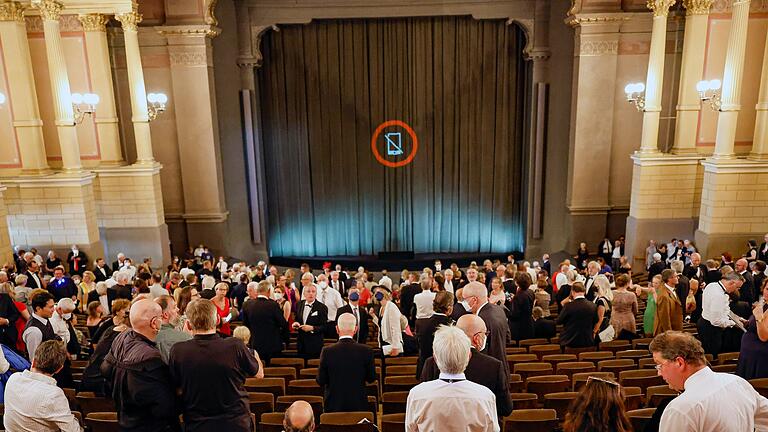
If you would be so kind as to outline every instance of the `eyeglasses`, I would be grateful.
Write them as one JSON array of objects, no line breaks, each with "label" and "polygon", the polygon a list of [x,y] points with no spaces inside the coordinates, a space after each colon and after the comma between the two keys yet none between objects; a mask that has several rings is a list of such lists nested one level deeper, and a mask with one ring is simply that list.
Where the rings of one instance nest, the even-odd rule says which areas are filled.
[{"label": "eyeglasses", "polygon": [[665,366],[667,364],[675,362],[673,361],[675,360],[671,360],[660,364],[658,364],[654,366],[657,371],[661,371],[664,365]]},{"label": "eyeglasses", "polygon": [[613,381],[606,379],[598,377],[593,376],[589,376],[587,379],[586,383],[588,386],[591,382],[596,381],[598,381],[610,385],[610,386],[618,388],[620,385],[617,383]]},{"label": "eyeglasses", "polygon": [[484,331],[486,332],[479,331],[481,332],[476,332],[473,336],[473,337],[479,334],[483,334],[487,337],[492,333],[489,331]]}]

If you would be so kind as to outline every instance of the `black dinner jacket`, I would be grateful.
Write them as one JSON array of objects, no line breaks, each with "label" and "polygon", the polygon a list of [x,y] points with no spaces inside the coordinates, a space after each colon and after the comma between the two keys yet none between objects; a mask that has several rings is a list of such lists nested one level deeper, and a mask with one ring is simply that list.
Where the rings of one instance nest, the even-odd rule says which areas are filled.
[{"label": "black dinner jacket", "polygon": [[767,242],[763,242],[758,249],[757,254],[757,259],[766,262],[768,262],[768,251],[764,253],[763,251],[766,250],[766,246]]},{"label": "black dinner jacket", "polygon": [[598,320],[596,304],[584,298],[580,298],[566,304],[557,319],[557,324],[562,324],[564,328],[560,335],[559,341],[562,346],[573,347],[588,347],[594,345],[594,338],[593,329]]},{"label": "black dinner jacket", "polygon": [[368,406],[366,388],[366,382],[372,382],[376,380],[373,349],[367,345],[358,343],[349,338],[339,339],[336,344],[324,347],[320,355],[320,362],[316,380],[319,385],[324,387],[324,412],[332,412],[368,411]]},{"label": "black dinner jacket", "polygon": [[400,309],[402,314],[407,317],[410,323],[415,318],[414,305],[414,299],[415,295],[421,292],[421,287],[419,283],[413,283],[408,285],[407,285],[401,289],[400,300]]},{"label": "black dinner jacket", "polygon": [[434,314],[427,318],[418,320],[417,319],[416,334],[419,346],[419,357],[417,363],[416,377],[419,377],[425,360],[430,357],[432,357],[433,349],[434,334],[438,327],[442,325],[449,325],[452,321],[450,317],[443,315]]},{"label": "black dinner jacket", "polygon": [[487,343],[485,353],[490,356],[499,360],[505,368],[505,373],[509,374],[509,367],[506,358],[506,348],[507,342],[511,341],[511,335],[506,314],[503,307],[495,304],[487,303],[479,311],[478,316],[485,322],[487,330],[490,332]]},{"label": "black dinner jacket", "polygon": [[744,279],[744,282],[739,290],[740,296],[740,300],[746,302],[750,305],[756,301],[758,297],[755,292],[754,278],[748,269],[745,273],[740,273]]},{"label": "black dinner jacket", "polygon": [[[28,279],[27,280],[26,287],[34,289],[38,288],[42,288],[42,286],[39,286],[33,277],[31,271],[27,270],[24,274],[26,275]],[[43,279],[38,273],[38,279],[39,277],[41,284],[43,280]]]},{"label": "black dinner jacket", "polygon": [[323,336],[327,322],[328,310],[326,306],[319,301],[315,300],[310,310],[306,324],[303,320],[303,312],[305,308],[306,300],[301,300],[297,306],[295,321],[301,325],[309,325],[314,327],[313,332],[305,332],[298,329],[297,340],[297,350],[299,355],[317,357],[320,353],[323,347]]},{"label": "black dinner jacket", "polygon": [[[366,309],[358,305],[358,310],[360,321],[358,324],[358,331],[354,338],[356,342],[362,343],[366,343],[369,334],[368,319],[369,316]],[[337,320],[344,313],[348,313],[352,314],[352,307],[348,304],[347,304],[337,309]]]},{"label": "black dinner jacket", "polygon": [[[695,279],[699,281],[699,282],[703,282],[706,276],[707,272],[706,265],[702,264],[699,265],[698,268],[693,266],[689,264],[684,268],[683,275],[690,279]],[[697,277],[697,269],[699,269],[700,276]]]},{"label": "black dinner jacket", "polygon": [[[508,385],[508,376],[501,362],[497,359],[477,351],[475,348],[472,348],[469,362],[464,372],[467,379],[468,380],[481,385],[487,388],[493,392],[495,396],[498,418],[501,419],[512,412],[512,402],[509,394]],[[423,382],[438,379],[440,372],[433,357],[429,357],[425,363],[419,379]]]},{"label": "black dinner jacket", "polygon": [[719,282],[722,278],[722,274],[720,270],[719,269],[716,269],[712,270],[708,270],[706,273],[705,278],[705,282],[706,284],[715,283]]},{"label": "black dinner jacket", "polygon": [[281,308],[278,303],[270,299],[262,298],[246,300],[242,306],[243,312],[243,325],[249,328],[251,334],[250,347],[255,350],[262,356],[270,358],[283,350],[283,341],[287,339],[288,331],[288,327]]},{"label": "black dinner jacket", "polygon": [[[94,301],[100,301],[98,292],[94,289],[88,293],[87,298],[87,303],[90,303]],[[107,289],[107,296],[108,302],[110,309],[112,304],[116,297],[116,291],[111,289]],[[111,313],[111,310],[109,311],[104,311],[105,314]]]},{"label": "black dinner jacket", "polygon": [[690,279],[684,275],[679,275],[678,283],[675,287],[675,291],[683,306],[685,309],[685,302],[690,290]]},{"label": "black dinner jacket", "polygon": [[113,272],[109,267],[105,264],[103,268],[106,274],[106,275],[101,272],[97,266],[94,266],[93,271],[94,274],[96,278],[96,282],[106,281],[106,280],[110,278]]}]

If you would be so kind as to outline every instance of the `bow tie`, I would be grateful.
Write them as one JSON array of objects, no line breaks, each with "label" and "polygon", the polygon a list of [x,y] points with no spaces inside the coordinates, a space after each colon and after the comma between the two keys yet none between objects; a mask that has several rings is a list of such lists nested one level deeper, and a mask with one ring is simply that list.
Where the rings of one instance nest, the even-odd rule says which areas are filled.
[{"label": "bow tie", "polygon": [[305,307],[308,307],[310,308],[314,305],[312,304],[305,304]]}]

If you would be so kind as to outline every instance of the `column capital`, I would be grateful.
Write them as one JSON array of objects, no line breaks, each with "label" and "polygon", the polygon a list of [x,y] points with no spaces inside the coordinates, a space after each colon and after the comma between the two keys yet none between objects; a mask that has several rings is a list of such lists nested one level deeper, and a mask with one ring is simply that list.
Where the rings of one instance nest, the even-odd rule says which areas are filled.
[{"label": "column capital", "polygon": [[18,2],[0,3],[0,21],[11,21],[24,22],[24,12],[25,8]]},{"label": "column capital", "polygon": [[115,19],[120,22],[124,31],[138,31],[138,24],[143,20],[143,16],[135,10],[129,13],[124,13],[115,15]]},{"label": "column capital", "polygon": [[686,10],[686,16],[695,15],[705,15],[709,14],[712,5],[715,0],[682,0],[684,6]]},{"label": "column capital", "polygon": [[106,25],[109,20],[108,16],[101,14],[95,13],[93,14],[82,14],[78,16],[78,20],[80,21],[85,32],[106,32]]},{"label": "column capital", "polygon": [[647,8],[653,12],[653,17],[667,16],[670,8],[674,4],[676,0],[647,0]]},{"label": "column capital", "polygon": [[63,7],[62,3],[55,0],[33,0],[32,5],[39,10],[41,15],[44,20],[49,21],[58,21],[62,11]]}]

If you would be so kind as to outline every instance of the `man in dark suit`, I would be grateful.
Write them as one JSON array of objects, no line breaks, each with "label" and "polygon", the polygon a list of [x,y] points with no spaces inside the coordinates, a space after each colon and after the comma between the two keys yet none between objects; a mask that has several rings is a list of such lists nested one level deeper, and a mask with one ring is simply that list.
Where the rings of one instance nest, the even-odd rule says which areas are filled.
[{"label": "man in dark suit", "polygon": [[563,330],[560,335],[560,345],[566,347],[579,348],[593,346],[595,338],[594,327],[598,320],[597,311],[595,304],[585,298],[585,289],[583,284],[577,281],[572,284],[571,289],[571,298],[564,300],[565,304],[557,319],[557,323],[564,326]]},{"label": "man in dark suit", "polygon": [[660,274],[666,267],[666,265],[661,254],[657,252],[653,254],[653,262],[650,266],[648,272],[649,272],[648,277],[650,281],[655,275]]},{"label": "man in dark suit", "polygon": [[535,306],[532,310],[532,314],[534,321],[534,338],[546,338],[548,339],[556,336],[556,328],[555,321],[551,319],[547,319],[542,317],[543,313],[543,309],[539,306]]},{"label": "man in dark suit", "polygon": [[768,234],[765,234],[764,238],[764,242],[762,243],[758,249],[757,254],[757,259],[762,261],[768,263]]},{"label": "man in dark suit", "polygon": [[87,270],[88,260],[87,256],[84,252],[80,251],[77,245],[72,245],[71,251],[67,254],[67,261],[69,268],[69,274],[72,276],[76,275],[81,276]]},{"label": "man in dark suit", "polygon": [[47,290],[53,295],[55,302],[63,298],[70,298],[75,299],[78,291],[76,286],[71,278],[65,276],[63,266],[59,266],[54,269],[54,278],[48,283]]},{"label": "man in dark suit", "polygon": [[740,295],[740,301],[747,302],[750,306],[758,299],[758,295],[756,295],[755,291],[754,279],[749,268],[747,260],[743,258],[740,259],[735,262],[735,271],[743,277],[744,281],[739,291]]},{"label": "man in dark suit", "polygon": [[[492,391],[495,395],[498,418],[502,419],[512,412],[512,403],[508,388],[508,376],[503,365],[499,360],[481,352],[488,341],[487,329],[484,321],[479,316],[468,314],[460,318],[456,325],[470,338],[472,346],[469,362],[464,372],[467,380],[482,385]],[[429,357],[426,361],[420,376],[422,382],[434,380],[439,378],[440,371],[433,357]]]},{"label": "man in dark suit", "polygon": [[106,315],[111,313],[111,306],[116,297],[116,292],[113,290],[106,287],[107,286],[102,284],[95,287],[97,288],[92,290],[88,293],[87,300],[88,304],[94,301],[101,301],[100,297],[103,295],[106,295],[107,308],[104,310],[104,314]]},{"label": "man in dark suit", "polygon": [[249,289],[257,292],[257,298],[245,301],[242,307],[243,311],[243,325],[249,328],[251,335],[250,346],[258,352],[265,365],[269,365],[271,358],[283,351],[283,341],[288,337],[288,325],[281,308],[276,302],[268,297],[271,287],[269,281],[263,281],[258,283],[254,282],[249,283]]},{"label": "man in dark suit", "polygon": [[320,357],[319,356],[323,347],[323,338],[325,327],[328,321],[327,316],[328,312],[327,307],[320,302],[316,300],[316,295],[317,289],[314,284],[310,284],[304,287],[303,293],[305,300],[300,301],[297,306],[296,321],[292,326],[298,331],[297,340],[297,350],[300,357],[307,359]]},{"label": "man in dark suit", "polygon": [[693,252],[690,257],[690,264],[686,265],[683,271],[683,275],[687,277],[689,280],[694,279],[700,282],[704,282],[705,277],[707,272],[707,269],[705,265],[701,263],[701,258],[700,254]]},{"label": "man in dark suit", "polygon": [[594,284],[595,277],[600,273],[601,268],[600,264],[596,261],[590,261],[587,266],[587,275],[586,279],[584,283],[585,289],[585,298],[590,301],[594,301],[597,292],[597,288]]},{"label": "man in dark suit", "polygon": [[95,281],[98,282],[105,281],[110,278],[113,272],[106,264],[103,258],[97,258],[93,271],[96,278]]},{"label": "man in dark suit", "polygon": [[117,284],[112,287],[115,292],[115,297],[130,300],[128,301],[132,300],[132,287],[130,284],[130,276],[128,272],[124,271],[119,271],[115,277]]},{"label": "man in dark suit", "polygon": [[757,260],[753,265],[753,280],[754,284],[753,284],[756,296],[757,302],[763,294],[761,290],[764,282],[766,278],[765,272],[766,268],[766,263],[761,260]]},{"label": "man in dark suit", "polygon": [[125,260],[125,256],[122,252],[117,254],[117,260],[112,263],[112,270],[113,272],[117,272],[122,267]]},{"label": "man in dark suit", "polygon": [[369,334],[368,319],[368,314],[365,308],[359,306],[360,293],[357,287],[351,287],[348,292],[348,304],[341,307],[337,310],[337,315],[340,316],[341,314],[348,313],[355,317],[356,321],[356,331],[353,337],[354,341],[360,343],[366,343]]},{"label": "man in dark suit", "polygon": [[26,287],[33,289],[39,288],[43,288],[42,279],[39,274],[39,265],[36,261],[32,260],[27,266],[26,270],[23,274],[27,275],[27,280]]},{"label": "man in dark suit", "polygon": [[342,313],[337,320],[337,329],[339,336],[339,340],[336,344],[322,348],[316,381],[319,385],[324,387],[324,412],[368,411],[368,406],[366,392],[366,382],[372,382],[376,380],[373,351],[368,345],[356,343],[352,336],[357,333],[356,323],[357,319],[351,313]]},{"label": "man in dark suit", "polygon": [[541,268],[546,271],[548,275],[552,275],[550,258],[549,254],[543,254],[542,259],[542,263]]},{"label": "man in dark suit", "polygon": [[478,282],[473,282],[468,284],[462,289],[462,293],[465,304],[468,304],[472,313],[479,316],[485,323],[487,328],[490,333],[488,339],[485,353],[499,360],[502,364],[506,374],[510,373],[508,364],[506,360],[506,348],[507,342],[511,340],[511,336],[508,321],[505,313],[502,307],[488,302],[488,293],[486,287],[482,284]]},{"label": "man in dark suit", "polygon": [[400,300],[400,305],[401,313],[408,318],[411,328],[415,328],[415,314],[414,297],[422,291],[420,282],[415,282],[401,287]]}]

